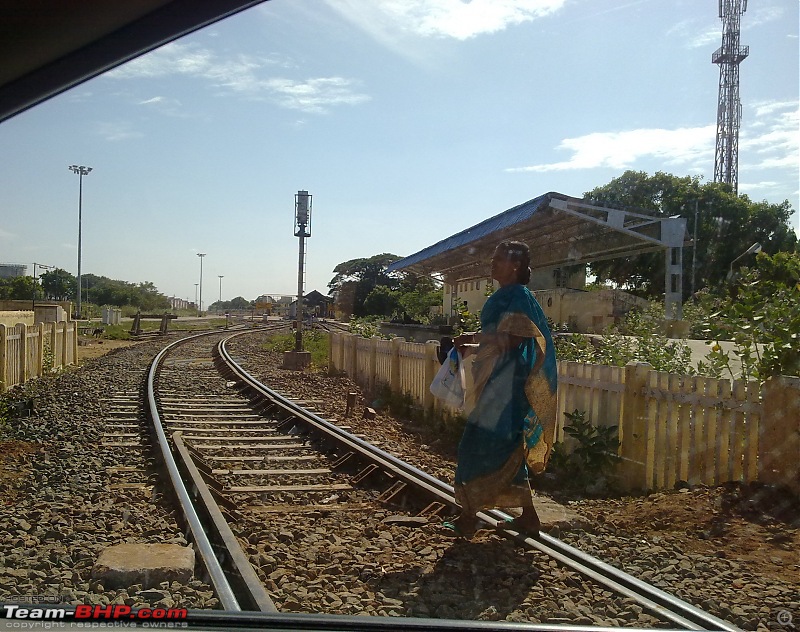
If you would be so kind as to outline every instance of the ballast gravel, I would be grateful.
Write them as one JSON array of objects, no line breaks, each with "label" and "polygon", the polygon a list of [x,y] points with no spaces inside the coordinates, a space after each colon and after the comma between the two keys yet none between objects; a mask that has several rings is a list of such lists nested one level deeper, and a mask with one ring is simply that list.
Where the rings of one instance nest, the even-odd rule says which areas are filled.
[{"label": "ballast gravel", "polygon": [[[186,543],[145,451],[101,447],[113,395],[139,392],[147,365],[165,340],[159,339],[123,349],[53,377],[37,380],[4,396],[4,400],[34,399],[35,412],[0,427],[0,602],[46,597],[69,603],[199,608],[218,607],[211,588],[200,580],[110,591],[91,579],[91,568],[103,547],[124,542]],[[241,542],[280,610],[290,611],[617,626],[666,627],[664,623],[630,599],[600,588],[535,551],[525,551],[490,531],[482,531],[470,542],[449,538],[439,528],[439,519],[403,521],[399,509],[337,511],[336,507],[362,499],[359,493],[344,492],[329,500],[331,508],[285,514],[245,512],[245,523],[236,527]],[[697,548],[691,534],[671,532],[645,537],[632,525],[622,527],[603,520],[604,512],[623,511],[618,504],[642,502],[641,498],[573,502],[571,507],[590,519],[580,528],[561,530],[564,540],[745,630],[787,630],[800,621],[800,566],[787,563],[784,577],[763,573],[751,563],[718,553],[719,547]],[[379,395],[366,395],[350,378],[313,371],[284,371],[281,354],[264,350],[262,334],[240,337],[228,344],[232,354],[254,375],[284,395],[313,401],[320,416],[338,420],[384,449],[443,480],[452,481],[458,427],[451,422],[435,422],[435,428],[405,416],[391,417]],[[123,464],[145,473],[129,480],[115,469]],[[348,392],[357,394],[357,409],[345,418]],[[798,525],[789,524],[784,530],[792,547]],[[710,490],[699,488],[684,492],[686,500]],[[361,418],[367,406],[377,412],[373,419]],[[141,484],[138,488],[117,485],[127,480]]]}]

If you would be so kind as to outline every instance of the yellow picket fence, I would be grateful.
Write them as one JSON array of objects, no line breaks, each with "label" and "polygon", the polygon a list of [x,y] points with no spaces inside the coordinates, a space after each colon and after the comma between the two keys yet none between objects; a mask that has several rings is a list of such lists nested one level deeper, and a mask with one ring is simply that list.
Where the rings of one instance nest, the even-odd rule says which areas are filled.
[{"label": "yellow picket fence", "polygon": [[42,376],[46,371],[77,363],[77,331],[75,322],[60,322],[58,323],[41,323],[37,325],[27,325],[22,323],[10,327],[0,323],[0,392],[6,391],[33,378]]},{"label": "yellow picket fence", "polygon": [[[647,364],[631,363],[626,368],[559,361],[558,411],[559,419],[558,438],[570,449],[570,439],[564,436],[565,413],[584,410],[593,425],[618,427],[621,462],[616,472],[619,484],[628,489],[665,489],[679,482],[714,485],[729,481],[754,481],[787,486],[800,494],[800,378],[782,376],[763,383],[679,375],[655,371]],[[409,343],[398,337],[389,341],[343,333],[330,334],[330,371],[343,371],[370,391],[380,384],[388,386],[392,393],[405,394],[423,408],[442,408],[427,388],[440,367],[436,355],[438,343]]]}]

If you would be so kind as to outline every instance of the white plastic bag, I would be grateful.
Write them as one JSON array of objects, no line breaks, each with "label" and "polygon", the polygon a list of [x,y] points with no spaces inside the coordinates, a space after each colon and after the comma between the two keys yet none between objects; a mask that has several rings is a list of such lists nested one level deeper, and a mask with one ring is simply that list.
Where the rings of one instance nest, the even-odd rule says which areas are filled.
[{"label": "white plastic bag", "polygon": [[452,407],[462,410],[465,400],[465,383],[464,370],[462,358],[454,346],[450,351],[447,358],[440,368],[430,386],[431,393],[438,399]]}]

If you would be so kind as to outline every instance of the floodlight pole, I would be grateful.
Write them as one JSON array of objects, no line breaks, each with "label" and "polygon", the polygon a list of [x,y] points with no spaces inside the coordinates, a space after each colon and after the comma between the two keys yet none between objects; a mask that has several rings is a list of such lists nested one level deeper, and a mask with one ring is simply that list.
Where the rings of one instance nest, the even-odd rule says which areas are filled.
[{"label": "floodlight pole", "polygon": [[77,287],[77,297],[76,316],[79,320],[82,314],[81,307],[82,284],[81,281],[81,252],[82,230],[82,178],[90,173],[93,168],[84,166],[72,165],[67,168],[79,176],[79,221],[78,232]]},{"label": "floodlight pole", "polygon": [[206,253],[197,253],[197,255],[200,259],[200,271],[199,294],[198,317],[202,316],[202,291],[203,269],[203,259],[206,255]]}]

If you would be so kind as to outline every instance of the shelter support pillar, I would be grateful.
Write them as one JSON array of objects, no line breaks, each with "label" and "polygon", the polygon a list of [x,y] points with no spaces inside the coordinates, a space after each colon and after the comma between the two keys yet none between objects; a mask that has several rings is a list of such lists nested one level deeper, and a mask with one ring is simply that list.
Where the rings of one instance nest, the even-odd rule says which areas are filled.
[{"label": "shelter support pillar", "polygon": [[677,321],[682,320],[682,289],[683,285],[682,274],[683,266],[682,262],[683,246],[672,246],[665,249],[665,316],[667,320]]}]

